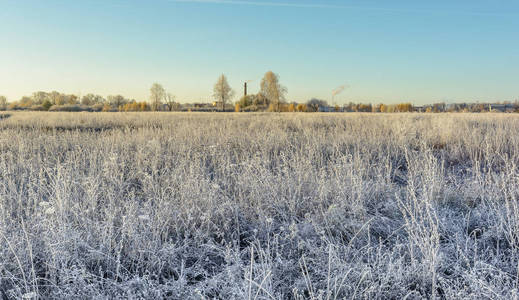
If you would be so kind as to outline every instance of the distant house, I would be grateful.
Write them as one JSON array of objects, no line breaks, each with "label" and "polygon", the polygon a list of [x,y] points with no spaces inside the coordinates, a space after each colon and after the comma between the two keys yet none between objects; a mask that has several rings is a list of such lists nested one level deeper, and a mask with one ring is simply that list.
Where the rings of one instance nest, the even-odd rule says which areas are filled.
[{"label": "distant house", "polygon": [[319,106],[318,108],[318,112],[333,112],[335,111],[335,107],[329,106]]},{"label": "distant house", "polygon": [[[193,107],[196,108],[207,108],[211,107],[211,104],[209,103],[193,103]],[[212,106],[214,106],[213,104]]]},{"label": "distant house", "polygon": [[510,103],[506,103],[508,104],[489,104],[489,111],[492,112],[511,112],[515,111],[515,107],[514,104]]}]

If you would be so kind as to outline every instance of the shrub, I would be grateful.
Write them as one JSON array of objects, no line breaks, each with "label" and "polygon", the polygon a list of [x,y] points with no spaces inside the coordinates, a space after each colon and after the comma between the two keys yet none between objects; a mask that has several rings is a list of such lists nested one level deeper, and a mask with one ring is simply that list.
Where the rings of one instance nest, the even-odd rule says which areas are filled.
[{"label": "shrub", "polygon": [[244,112],[255,112],[262,111],[266,109],[265,106],[251,105],[240,109]]},{"label": "shrub", "polygon": [[54,105],[49,108],[49,111],[66,112],[76,112],[87,111],[91,111],[91,108],[87,107],[83,107],[78,105],[69,104],[67,105]]},{"label": "shrub", "polygon": [[307,107],[306,104],[298,104],[297,107],[297,111],[300,112],[305,112],[307,111]]},{"label": "shrub", "polygon": [[41,105],[35,105],[31,106],[28,110],[35,111],[44,111],[48,110],[45,106]]},{"label": "shrub", "polygon": [[48,110],[52,107],[52,103],[48,100],[45,100],[42,104],[43,110],[49,111]]},{"label": "shrub", "polygon": [[104,104],[102,110],[102,112],[107,112],[116,111],[108,104]]},{"label": "shrub", "polygon": [[92,107],[91,105],[92,111],[97,112],[101,112],[103,109],[105,105],[106,104],[99,103],[95,104]]}]

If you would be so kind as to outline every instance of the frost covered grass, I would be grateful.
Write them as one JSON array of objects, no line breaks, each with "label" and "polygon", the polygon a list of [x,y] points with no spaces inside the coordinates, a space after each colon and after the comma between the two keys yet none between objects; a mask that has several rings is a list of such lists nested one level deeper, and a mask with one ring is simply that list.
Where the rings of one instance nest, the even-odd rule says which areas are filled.
[{"label": "frost covered grass", "polygon": [[115,298],[230,299],[457,298],[515,298],[519,291],[519,116],[488,114],[252,114],[136,113],[14,113],[0,120],[0,294],[6,298]]}]

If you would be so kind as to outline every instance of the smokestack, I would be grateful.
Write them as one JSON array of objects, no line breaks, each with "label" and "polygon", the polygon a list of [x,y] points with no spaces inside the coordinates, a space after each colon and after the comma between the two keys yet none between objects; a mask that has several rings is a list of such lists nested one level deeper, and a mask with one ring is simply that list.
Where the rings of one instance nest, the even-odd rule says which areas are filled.
[{"label": "smokestack", "polygon": [[245,82],[244,85],[244,96],[247,96],[247,82]]}]

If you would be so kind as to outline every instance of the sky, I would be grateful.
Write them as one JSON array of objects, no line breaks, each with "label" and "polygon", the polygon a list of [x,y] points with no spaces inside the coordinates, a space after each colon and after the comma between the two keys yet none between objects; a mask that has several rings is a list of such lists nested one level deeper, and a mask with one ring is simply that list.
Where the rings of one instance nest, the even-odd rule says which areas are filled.
[{"label": "sky", "polygon": [[[519,0],[443,0],[429,1],[407,0],[342,0],[239,0],[153,0],[145,1],[101,0],[0,0],[0,93],[13,102],[36,91],[57,91],[81,95],[92,93],[103,95],[119,94],[142,101],[149,99],[149,89],[154,82],[160,83],[181,102],[211,101],[213,84],[224,73],[238,96],[243,94],[243,82],[250,79],[249,92],[256,93],[265,72],[271,70],[278,74],[281,82],[287,89],[287,100],[302,102],[314,97],[338,104],[350,102],[388,103],[407,102],[413,103],[511,101],[519,99]],[[332,91],[343,84],[347,87],[338,95],[332,98]]]}]

